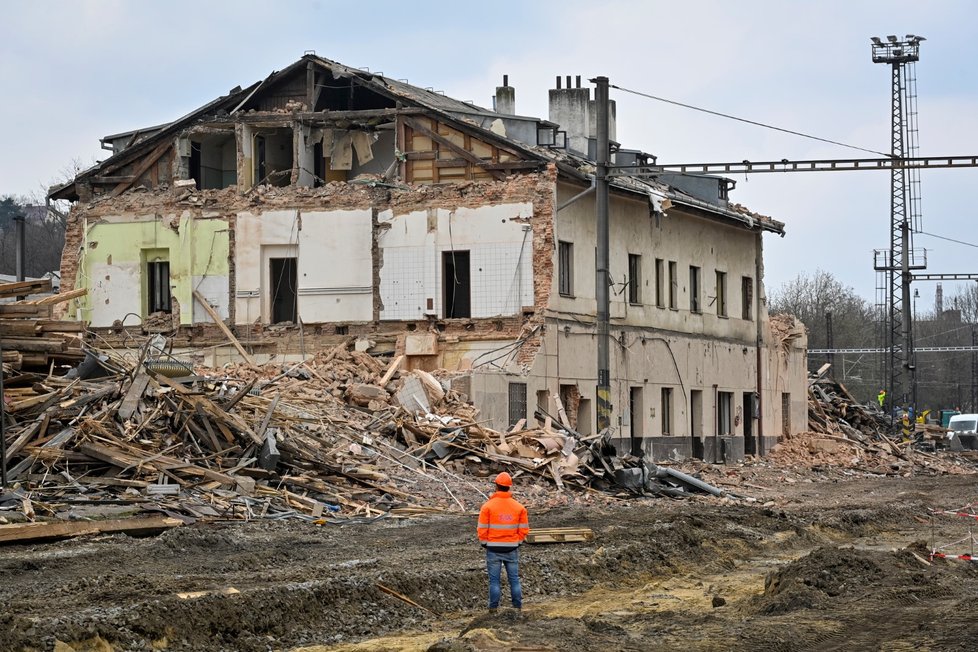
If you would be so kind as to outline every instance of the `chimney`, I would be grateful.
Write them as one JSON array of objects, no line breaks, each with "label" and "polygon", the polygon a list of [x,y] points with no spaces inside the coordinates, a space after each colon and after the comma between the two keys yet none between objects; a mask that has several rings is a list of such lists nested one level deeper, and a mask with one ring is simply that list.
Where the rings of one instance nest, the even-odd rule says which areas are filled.
[{"label": "chimney", "polygon": [[566,76],[566,88],[561,87],[561,78],[557,75],[556,82],[556,88],[549,90],[549,120],[559,125],[561,130],[566,132],[568,149],[582,155],[587,155],[589,149],[588,144],[588,139],[590,135],[590,127],[593,121],[589,116],[592,104],[589,87],[581,88],[581,76],[577,77],[577,87],[572,87],[571,76]]},{"label": "chimney", "polygon": [[509,85],[508,80],[508,75],[503,75],[503,85],[496,88],[496,93],[494,99],[494,109],[496,113],[507,115],[515,115],[515,88]]}]

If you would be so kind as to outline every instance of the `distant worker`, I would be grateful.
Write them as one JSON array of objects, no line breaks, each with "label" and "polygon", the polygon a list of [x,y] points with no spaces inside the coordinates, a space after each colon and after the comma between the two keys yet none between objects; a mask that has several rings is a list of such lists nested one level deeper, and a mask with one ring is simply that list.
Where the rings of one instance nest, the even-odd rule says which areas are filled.
[{"label": "distant worker", "polygon": [[507,580],[510,587],[512,605],[515,610],[522,610],[522,589],[519,577],[519,547],[529,532],[527,509],[510,495],[513,482],[511,475],[503,471],[494,478],[496,491],[481,508],[478,523],[478,536],[482,546],[486,549],[486,559],[489,578],[489,612],[494,613],[498,607],[501,595],[501,568],[505,565]]},{"label": "distant worker", "polygon": [[877,397],[878,402],[880,407],[883,408],[886,396],[886,391],[885,389],[881,389],[878,394]]}]

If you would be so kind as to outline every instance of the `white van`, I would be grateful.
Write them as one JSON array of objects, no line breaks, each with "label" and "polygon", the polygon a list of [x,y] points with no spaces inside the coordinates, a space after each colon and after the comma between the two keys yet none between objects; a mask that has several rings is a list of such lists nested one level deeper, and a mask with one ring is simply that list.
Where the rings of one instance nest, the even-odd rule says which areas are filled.
[{"label": "white van", "polygon": [[947,436],[949,445],[952,449],[958,449],[959,445],[961,449],[978,449],[978,414],[959,414],[951,417],[948,424],[949,432]]}]

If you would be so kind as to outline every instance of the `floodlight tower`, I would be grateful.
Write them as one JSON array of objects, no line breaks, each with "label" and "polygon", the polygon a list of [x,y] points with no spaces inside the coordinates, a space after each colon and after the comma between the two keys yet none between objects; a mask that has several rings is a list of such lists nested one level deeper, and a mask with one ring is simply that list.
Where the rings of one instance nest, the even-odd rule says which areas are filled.
[{"label": "floodlight tower", "polygon": [[[919,176],[894,162],[891,171],[891,220],[889,251],[874,251],[874,268],[885,275],[885,305],[883,319],[882,347],[889,353],[882,369],[885,389],[893,405],[910,406],[912,381],[915,377],[912,341],[912,323],[910,311],[910,295],[911,269],[924,269],[927,262],[913,255],[911,232],[919,229]],[[916,147],[916,100],[914,64],[919,58],[919,45],[923,37],[907,34],[903,40],[891,35],[884,41],[877,37],[871,37],[873,63],[884,63],[891,65],[891,157],[896,161],[912,156]]]}]

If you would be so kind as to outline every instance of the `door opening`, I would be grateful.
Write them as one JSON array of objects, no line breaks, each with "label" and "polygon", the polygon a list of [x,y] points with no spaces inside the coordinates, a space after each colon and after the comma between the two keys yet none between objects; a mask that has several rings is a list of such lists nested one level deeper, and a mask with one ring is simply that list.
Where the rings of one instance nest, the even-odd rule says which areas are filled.
[{"label": "door opening", "polygon": [[470,251],[445,251],[443,255],[443,314],[445,318],[471,318],[471,290],[470,267]]},{"label": "door opening", "polygon": [[269,262],[271,298],[271,323],[292,322],[297,322],[297,259],[293,257],[287,258],[270,258]]}]

